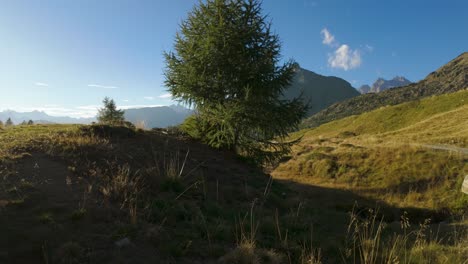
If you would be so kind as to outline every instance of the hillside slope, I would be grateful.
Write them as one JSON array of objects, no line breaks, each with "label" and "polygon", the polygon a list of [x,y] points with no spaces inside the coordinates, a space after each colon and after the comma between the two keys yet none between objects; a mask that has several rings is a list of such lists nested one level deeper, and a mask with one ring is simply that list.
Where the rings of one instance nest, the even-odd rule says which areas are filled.
[{"label": "hillside slope", "polygon": [[394,105],[423,98],[428,96],[449,93],[468,88],[468,51],[459,56],[429,75],[422,81],[402,87],[390,89],[379,93],[371,93],[358,96],[333,105],[310,117],[303,122],[303,127],[316,127],[325,123],[352,115],[356,115],[373,110],[386,105]]},{"label": "hillside slope", "polygon": [[301,68],[298,68],[291,85],[285,92],[284,96],[288,99],[292,99],[297,97],[302,94],[305,101],[310,103],[310,108],[306,115],[309,116],[337,102],[339,102],[352,97],[358,96],[359,92],[355,89],[346,81],[340,78],[331,76],[323,76]]},{"label": "hillside slope", "polygon": [[[458,92],[436,96],[429,97],[421,100],[413,101],[397,105],[382,107],[376,110],[330,122],[313,129],[308,129],[298,132],[308,136],[336,136],[343,132],[350,132],[356,135],[372,135],[376,134],[397,136],[400,135],[408,135],[411,133],[416,133],[415,140],[419,141],[432,142],[429,140],[436,140],[431,143],[449,143],[452,137],[457,139],[456,144],[460,146],[467,146],[468,142],[468,131],[466,131],[468,122],[468,90],[463,90]],[[416,135],[426,135],[423,137]]]},{"label": "hillside slope", "polygon": [[356,116],[351,116],[310,129],[305,129],[292,135],[295,138],[301,136],[301,142],[293,148],[293,154],[290,160],[276,168],[272,175],[277,178],[293,180],[318,186],[337,187],[346,189],[370,198],[377,198],[396,206],[410,206],[468,214],[468,197],[459,191],[464,177],[468,172],[467,154],[468,148],[468,90],[431,97],[420,100],[382,108]]},{"label": "hillside slope", "polygon": [[[366,221],[362,213],[379,206],[379,215],[389,224],[379,236],[383,241],[392,241],[394,232],[403,233],[398,224],[393,224],[404,212],[413,226],[427,218],[436,222],[449,221],[446,213],[428,208],[399,207],[340,188],[312,186],[287,180],[275,180],[257,168],[247,165],[231,153],[211,149],[206,146],[181,137],[161,134],[156,131],[136,131],[120,127],[93,126],[35,125],[0,129],[0,263],[257,263],[317,263],[321,260],[325,263],[354,263],[352,256],[341,258],[340,253],[348,247],[350,212]],[[400,260],[409,256],[417,263],[434,263],[434,255],[452,263],[461,263],[467,241],[457,239],[432,242],[418,242],[416,252],[414,243],[405,244],[405,248],[395,253]],[[457,221],[427,226],[451,238],[453,226],[461,226]],[[385,254],[385,249],[380,247],[379,254]],[[465,231],[457,227],[457,235]],[[454,159],[448,166],[457,164]],[[413,227],[404,230],[412,233]]]}]

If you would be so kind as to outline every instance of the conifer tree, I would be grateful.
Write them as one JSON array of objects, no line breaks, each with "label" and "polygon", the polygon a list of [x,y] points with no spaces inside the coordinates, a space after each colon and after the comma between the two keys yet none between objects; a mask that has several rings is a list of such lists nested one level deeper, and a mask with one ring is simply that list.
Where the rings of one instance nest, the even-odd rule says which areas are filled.
[{"label": "conifer tree", "polygon": [[12,122],[11,118],[8,118],[5,124],[5,127],[9,127],[14,125],[13,120]]},{"label": "conifer tree", "polygon": [[290,60],[280,66],[280,41],[278,35],[272,33],[271,25],[262,13],[261,2],[256,0],[208,0],[201,3],[190,12],[187,19],[181,23],[181,27],[176,36],[173,51],[165,53],[166,62],[165,83],[174,98],[196,108],[198,114],[187,121],[194,124],[185,126],[198,130],[195,134],[201,135],[201,139],[213,147],[232,149],[243,155],[253,158],[258,162],[273,162],[289,151],[292,144],[283,142],[289,131],[297,127],[305,113],[306,107],[300,98],[292,100],[283,100],[281,96],[292,80],[295,71],[296,63]]},{"label": "conifer tree", "polygon": [[28,125],[33,125],[34,124],[33,120],[29,120],[27,124]]},{"label": "conifer tree", "polygon": [[103,101],[104,107],[98,110],[98,116],[97,118],[99,123],[103,124],[114,125],[123,125],[125,121],[124,116],[124,111],[122,110],[118,110],[114,100],[107,97],[105,97]]}]

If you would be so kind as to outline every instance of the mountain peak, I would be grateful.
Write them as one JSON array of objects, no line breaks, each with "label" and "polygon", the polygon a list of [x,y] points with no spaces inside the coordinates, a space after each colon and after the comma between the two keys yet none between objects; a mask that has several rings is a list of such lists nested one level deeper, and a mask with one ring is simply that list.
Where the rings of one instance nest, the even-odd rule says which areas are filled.
[{"label": "mountain peak", "polygon": [[396,76],[391,80],[395,81],[404,82],[410,82],[409,80],[402,76]]},{"label": "mountain peak", "polygon": [[411,84],[411,81],[402,76],[396,76],[390,80],[387,80],[381,77],[379,77],[373,84],[371,88],[369,85],[364,85],[362,86],[358,89],[361,94],[368,93],[376,93],[392,88],[404,86]]},{"label": "mountain peak", "polygon": [[307,113],[309,115],[313,114],[337,102],[359,95],[355,88],[352,87],[350,83],[340,78],[332,76],[324,76],[304,68],[296,67],[295,70],[295,74],[291,84],[284,92],[284,99],[293,99],[302,95],[302,98],[309,103],[310,107]]}]

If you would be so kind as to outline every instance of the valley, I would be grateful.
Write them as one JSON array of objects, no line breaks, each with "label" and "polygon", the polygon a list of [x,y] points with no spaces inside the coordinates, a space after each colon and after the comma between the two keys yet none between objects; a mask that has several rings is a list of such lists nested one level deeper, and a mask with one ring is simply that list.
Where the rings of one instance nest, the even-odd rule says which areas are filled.
[{"label": "valley", "polygon": [[301,0],[281,1],[239,0],[128,1],[124,0],[92,1],[23,0],[2,2],[0,10],[0,258],[0,264],[340,264],[468,264],[468,37],[466,33],[468,2],[394,1],[323,1]]}]

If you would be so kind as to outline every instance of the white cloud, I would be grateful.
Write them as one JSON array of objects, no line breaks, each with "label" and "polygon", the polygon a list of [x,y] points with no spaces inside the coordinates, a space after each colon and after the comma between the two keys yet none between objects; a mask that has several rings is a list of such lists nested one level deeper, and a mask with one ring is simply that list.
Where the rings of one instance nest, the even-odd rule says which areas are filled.
[{"label": "white cloud", "polygon": [[76,107],[77,109],[86,110],[97,110],[103,106],[97,105],[87,105],[85,106],[80,106]]},{"label": "white cloud", "polygon": [[88,118],[95,117],[97,113],[97,108],[85,107],[77,107],[65,108],[65,107],[45,105],[41,107],[16,107],[12,110],[19,112],[25,112],[40,111],[45,113],[51,116],[60,117],[64,117],[66,116],[74,118]]},{"label": "white cloud", "polygon": [[163,94],[157,97],[164,99],[171,98],[172,96],[172,94],[170,93],[165,93],[167,94]]},{"label": "white cloud", "polygon": [[40,82],[36,82],[35,85],[38,86],[45,87],[49,87],[49,84]]},{"label": "white cloud", "polygon": [[360,50],[352,50],[348,45],[344,44],[342,44],[334,53],[330,54],[329,53],[328,61],[328,65],[333,68],[340,68],[345,70],[345,71],[356,68],[360,66],[362,61],[361,59],[361,55],[359,51]]},{"label": "white cloud", "polygon": [[352,69],[357,68],[361,65],[362,61],[362,51],[372,52],[374,49],[374,47],[368,44],[360,45],[361,49],[352,49],[349,45],[345,44],[340,44],[330,32],[327,28],[323,28],[321,32],[323,39],[322,43],[337,49],[332,53],[328,54],[328,67],[342,69],[346,71]]},{"label": "white cloud", "polygon": [[123,106],[118,106],[119,109],[127,110],[128,109],[136,109],[140,108],[155,107],[161,107],[166,105],[125,105]]},{"label": "white cloud", "polygon": [[125,99],[121,101],[125,102],[129,102],[129,100],[127,99]]},{"label": "white cloud", "polygon": [[335,37],[329,32],[327,28],[325,28],[321,30],[321,33],[323,37],[323,39],[322,43],[326,45],[332,46],[335,45]]},{"label": "white cloud", "polygon": [[155,98],[151,96],[147,96],[145,97],[144,98],[144,99],[149,100],[154,100]]},{"label": "white cloud", "polygon": [[95,84],[88,84],[88,87],[92,87],[106,89],[118,89],[118,87],[114,86],[110,86]]}]

